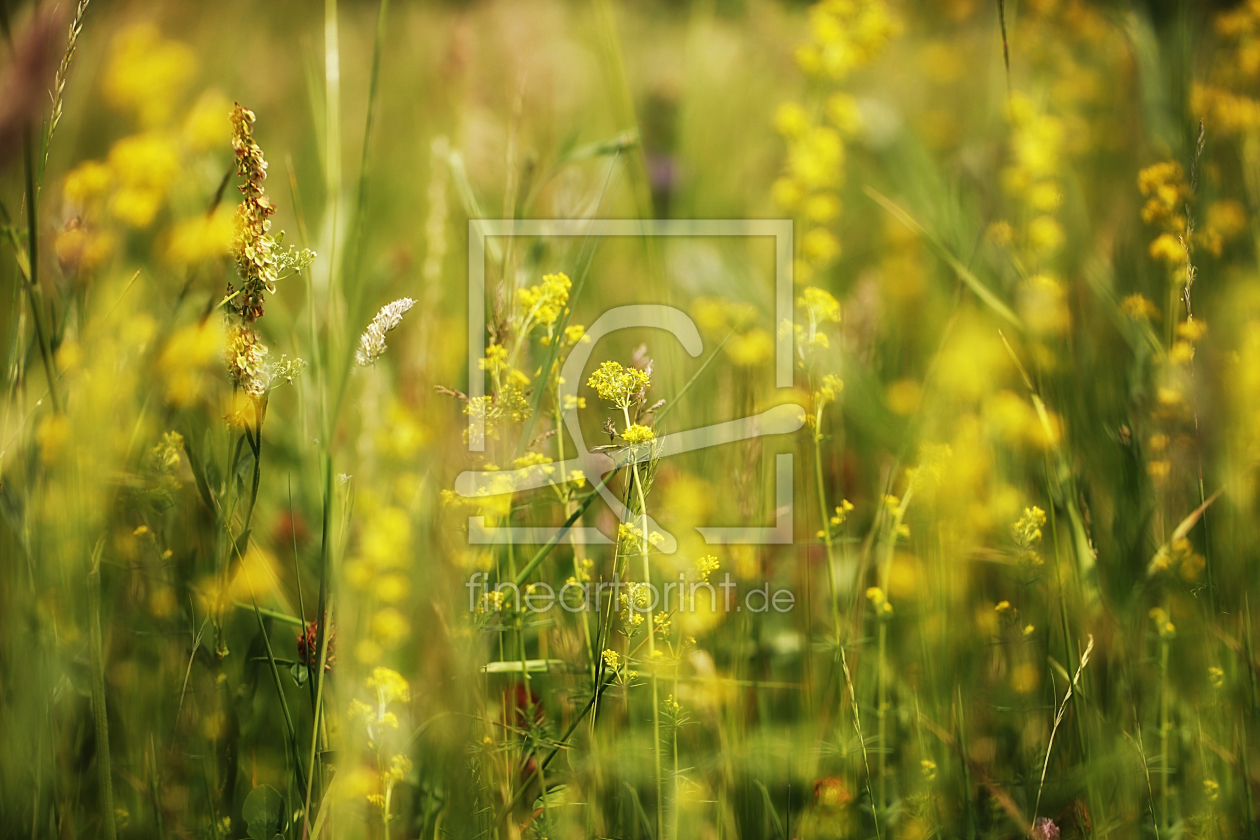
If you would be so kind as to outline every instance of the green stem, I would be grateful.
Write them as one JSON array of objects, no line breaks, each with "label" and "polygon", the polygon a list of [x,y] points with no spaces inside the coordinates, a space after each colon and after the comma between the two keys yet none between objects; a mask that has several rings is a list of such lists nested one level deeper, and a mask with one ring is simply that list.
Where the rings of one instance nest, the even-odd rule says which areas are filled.
[{"label": "green stem", "polygon": [[1170,726],[1169,721],[1168,686],[1169,646],[1167,639],[1161,639],[1160,660],[1161,689],[1160,700],[1160,733],[1161,755],[1160,765],[1161,787],[1161,821],[1165,828],[1169,827],[1169,754],[1168,735]]},{"label": "green stem", "polygon": [[[654,743],[653,750],[657,800],[657,836],[661,837],[665,827],[662,779],[661,738],[659,696],[655,640],[655,625],[653,611],[650,604],[647,612],[648,638],[648,647],[652,696]],[[643,561],[644,583],[650,587],[651,579],[647,525],[646,503],[637,460],[632,467],[633,476],[641,509],[640,513],[641,517],[640,549]]]},{"label": "green stem", "polygon": [[28,131],[24,145],[24,162],[28,232],[27,253],[28,268],[27,277],[27,293],[32,312],[34,327],[54,411],[60,413],[62,407],[57,388],[56,374],[38,290],[38,270],[39,262],[38,243],[37,198],[31,137]]},{"label": "green stem", "polygon": [[877,712],[879,755],[878,761],[879,777],[879,797],[878,808],[882,808],[887,800],[886,793],[886,711],[887,707],[885,670],[887,621],[882,617],[877,617],[878,625],[877,688]]},{"label": "green stem", "polygon": [[96,740],[96,759],[100,791],[100,803],[102,826],[102,836],[107,840],[115,840],[116,836],[114,801],[112,783],[112,769],[108,722],[105,693],[103,644],[101,628],[101,601],[100,552],[104,542],[98,544],[93,557],[93,564],[88,575],[89,622],[92,681],[92,703]]}]

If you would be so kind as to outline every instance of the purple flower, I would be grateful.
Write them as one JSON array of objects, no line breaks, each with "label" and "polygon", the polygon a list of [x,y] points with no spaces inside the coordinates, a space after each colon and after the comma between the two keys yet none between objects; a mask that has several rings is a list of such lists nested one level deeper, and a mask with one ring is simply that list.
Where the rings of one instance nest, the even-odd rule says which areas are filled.
[{"label": "purple flower", "polygon": [[1037,819],[1033,826],[1032,835],[1035,840],[1057,840],[1060,836],[1060,830],[1056,824],[1049,818],[1043,817]]}]

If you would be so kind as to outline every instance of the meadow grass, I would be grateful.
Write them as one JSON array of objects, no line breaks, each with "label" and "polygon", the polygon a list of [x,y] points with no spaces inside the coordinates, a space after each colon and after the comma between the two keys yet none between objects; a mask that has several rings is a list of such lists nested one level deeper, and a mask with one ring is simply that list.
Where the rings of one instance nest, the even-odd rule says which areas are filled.
[{"label": "meadow grass", "polygon": [[[433,3],[78,4],[0,4],[0,222],[4,379],[0,427],[0,837],[413,838],[1258,838],[1260,671],[1252,619],[1260,430],[1260,5],[1060,0],[745,0]],[[776,251],[767,236],[485,236],[483,219],[791,219],[791,317],[775,309]],[[674,453],[674,434],[799,406],[800,429]],[[643,303],[675,308],[700,337],[700,352],[662,330],[673,315],[593,338],[606,312]],[[764,527],[788,516],[791,542],[722,542],[708,529]],[[484,313],[468,307],[471,243],[484,243]],[[792,385],[775,387],[780,339],[791,347]],[[781,456],[793,464],[790,509],[777,487]]]}]

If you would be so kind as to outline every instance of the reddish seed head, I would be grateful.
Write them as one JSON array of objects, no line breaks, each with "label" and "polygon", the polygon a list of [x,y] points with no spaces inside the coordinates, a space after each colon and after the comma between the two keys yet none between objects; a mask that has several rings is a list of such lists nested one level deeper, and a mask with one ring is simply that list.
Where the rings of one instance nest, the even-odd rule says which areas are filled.
[{"label": "reddish seed head", "polygon": [[815,802],[822,808],[839,808],[848,804],[853,799],[843,781],[835,777],[826,777],[816,781],[814,787]]},{"label": "reddish seed head", "polygon": [[[306,628],[304,632],[299,634],[297,641],[298,656],[312,669],[318,668],[319,652],[318,622],[311,622]],[[325,672],[331,672],[335,664],[336,625],[330,623],[328,626],[327,651],[325,662]]]}]

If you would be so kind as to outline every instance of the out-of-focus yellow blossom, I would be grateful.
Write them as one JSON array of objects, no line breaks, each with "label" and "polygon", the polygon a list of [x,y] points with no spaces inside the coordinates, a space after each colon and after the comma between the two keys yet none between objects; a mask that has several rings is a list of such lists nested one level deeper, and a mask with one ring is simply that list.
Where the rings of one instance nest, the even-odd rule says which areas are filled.
[{"label": "out-of-focus yellow blossom", "polygon": [[991,223],[986,231],[986,235],[990,241],[997,245],[1002,246],[1008,245],[1013,241],[1014,235],[1012,227],[1009,222],[1002,220]]},{"label": "out-of-focus yellow blossom", "polygon": [[746,333],[734,335],[728,340],[724,348],[726,353],[736,365],[743,367],[754,367],[767,361],[773,356],[775,345],[773,336],[766,330],[759,328],[754,328]]},{"label": "out-of-focus yellow blossom", "polygon": [[996,331],[979,317],[969,317],[960,321],[948,338],[941,352],[936,381],[947,394],[977,400],[998,383],[998,377],[1009,368],[1010,359]]},{"label": "out-of-focus yellow blossom", "polygon": [[410,688],[408,682],[396,671],[382,667],[377,667],[365,681],[365,687],[375,692],[378,706],[382,708],[394,702],[407,703],[410,699]]},{"label": "out-of-focus yellow blossom", "polygon": [[826,114],[831,123],[845,135],[854,136],[862,131],[863,123],[861,112],[856,99],[847,93],[837,92],[829,96],[826,103]]},{"label": "out-of-focus yellow blossom", "polygon": [[373,595],[385,604],[396,604],[404,600],[410,592],[410,580],[403,574],[396,572],[382,575],[375,581]]},{"label": "out-of-focus yellow blossom", "polygon": [[70,202],[80,206],[85,206],[103,197],[113,183],[114,175],[113,170],[107,165],[99,161],[86,161],[73,169],[64,178],[63,193]]},{"label": "out-of-focus yellow blossom", "polygon": [[1149,252],[1151,257],[1175,266],[1188,262],[1189,256],[1181,240],[1176,236],[1170,233],[1162,233],[1149,245]]},{"label": "out-of-focus yellow blossom", "polygon": [[1247,213],[1243,205],[1235,200],[1227,199],[1212,202],[1206,210],[1206,227],[1215,231],[1226,241],[1234,238],[1246,230],[1248,223]]},{"label": "out-of-focus yellow blossom", "polygon": [[1148,575],[1155,575],[1163,571],[1176,570],[1187,583],[1196,580],[1206,565],[1206,559],[1195,550],[1191,542],[1183,537],[1179,537],[1160,547],[1148,565],[1147,571]]},{"label": "out-of-focus yellow blossom", "polygon": [[829,229],[819,227],[811,230],[802,237],[801,245],[802,251],[806,258],[816,265],[821,266],[828,264],[839,256],[841,249],[840,243]]},{"label": "out-of-focus yellow blossom", "polygon": [[809,191],[840,187],[843,181],[844,146],[838,131],[826,126],[817,126],[797,138],[789,145],[788,168],[792,175]]},{"label": "out-of-focus yellow blossom", "polygon": [[1009,99],[1007,107],[1007,118],[1015,129],[1011,144],[1016,166],[1022,172],[1022,177],[1031,182],[1053,177],[1058,173],[1062,151],[1065,129],[1062,120],[1041,112],[1027,95],[1015,92]]},{"label": "out-of-focus yellow blossom", "polygon": [[224,344],[224,331],[219,319],[211,318],[202,323],[186,326],[176,331],[167,342],[159,355],[157,365],[162,375],[167,399],[176,406],[187,407],[201,398],[210,386],[206,376],[206,369],[217,365],[222,356]]},{"label": "out-of-focus yellow blossom", "polygon": [[844,388],[844,383],[840,378],[832,374],[824,375],[814,396],[816,405],[819,408],[835,401]]},{"label": "out-of-focus yellow blossom", "polygon": [[527,469],[533,467],[538,467],[540,472],[544,474],[549,475],[554,472],[553,459],[539,452],[528,452],[524,456],[514,459],[513,464],[513,469]]},{"label": "out-of-focus yellow blossom", "polygon": [[254,599],[263,600],[265,596],[280,591],[280,579],[276,559],[271,553],[251,544],[237,565],[229,586],[229,594],[232,599],[249,603]]},{"label": "out-of-focus yellow blossom", "polygon": [[920,48],[918,56],[919,63],[926,77],[935,84],[942,85],[952,84],[963,77],[967,68],[963,57],[955,46],[943,41],[931,41]]},{"label": "out-of-focus yellow blossom", "polygon": [[1176,633],[1176,626],[1171,620],[1167,611],[1162,608],[1157,607],[1151,609],[1148,614],[1154,624],[1160,640],[1166,641],[1175,637]]},{"label": "out-of-focus yellow blossom", "polygon": [[[804,215],[808,220],[816,223],[823,224],[833,221],[839,216],[842,208],[840,199],[832,193],[819,193],[805,200],[802,210]],[[838,241],[834,246],[837,254],[840,247]],[[810,247],[806,246],[807,252]]]},{"label": "out-of-focus yellow blossom", "polygon": [[196,152],[228,148],[231,136],[230,122],[224,117],[231,111],[233,103],[217,90],[208,90],[200,96],[185,116],[182,125],[182,140],[190,150]]},{"label": "out-of-focus yellow blossom", "polygon": [[1190,342],[1184,341],[1175,341],[1168,352],[1168,360],[1175,365],[1184,365],[1190,363],[1194,357],[1194,346]]},{"label": "out-of-focus yellow blossom", "polygon": [[154,126],[167,122],[177,101],[196,69],[194,53],[185,44],[164,39],[155,25],[145,23],[129,27],[118,34],[112,42],[102,84],[103,93],[111,106],[132,113],[143,127]]},{"label": "out-of-focus yellow blossom", "polygon": [[1224,670],[1216,666],[1210,666],[1208,670],[1209,679],[1213,688],[1218,689],[1223,687],[1225,679],[1225,674]]},{"label": "out-of-focus yellow blossom", "polygon": [[1059,222],[1051,216],[1044,215],[1034,218],[1028,225],[1028,238],[1031,248],[1036,252],[1043,255],[1049,255],[1058,251],[1065,241],[1065,234]]},{"label": "out-of-focus yellow blossom", "polygon": [[1011,671],[1010,683],[1012,688],[1019,694],[1031,694],[1040,684],[1040,675],[1035,666],[1030,663],[1024,662],[1015,666]]},{"label": "out-of-focus yellow blossom", "polygon": [[372,708],[362,700],[355,698],[350,701],[350,706],[347,710],[350,720],[360,720],[358,719],[368,720],[372,719]]},{"label": "out-of-focus yellow blossom", "polygon": [[105,264],[114,253],[116,245],[115,237],[107,231],[85,225],[81,219],[76,217],[62,230],[58,232],[54,241],[54,252],[63,272],[70,277],[76,277],[82,272],[91,272]]},{"label": "out-of-focus yellow blossom", "polygon": [[1260,108],[1255,81],[1260,73],[1260,5],[1253,2],[1243,2],[1219,13],[1214,20],[1214,28],[1222,43],[1216,46],[1207,79],[1193,83],[1190,101],[1191,112],[1207,121],[1213,130],[1225,133],[1240,133],[1260,126]]},{"label": "out-of-focus yellow blossom", "polygon": [[1139,190],[1146,199],[1141,212],[1143,220],[1147,223],[1173,230],[1179,230],[1185,226],[1185,219],[1181,214],[1190,195],[1189,189],[1184,183],[1184,174],[1181,165],[1175,161],[1163,161],[1140,170],[1138,177]]},{"label": "out-of-focus yellow blossom", "polygon": [[402,568],[411,562],[412,531],[410,518],[405,510],[395,507],[383,507],[371,514],[364,524],[364,531],[359,548],[359,556],[371,563],[376,569]]},{"label": "out-of-focus yellow blossom", "polygon": [[1032,209],[1045,212],[1056,210],[1062,202],[1062,195],[1056,183],[1051,180],[1034,184],[1028,189],[1027,200]]},{"label": "out-of-focus yellow blossom", "polygon": [[886,595],[882,589],[878,587],[869,587],[866,591],[865,596],[871,603],[875,611],[877,616],[883,618],[892,616],[893,608]]},{"label": "out-of-focus yellow blossom", "polygon": [[1191,112],[1203,118],[1224,133],[1236,133],[1260,127],[1260,101],[1248,96],[1231,92],[1221,87],[1195,82],[1191,88],[1190,106]]},{"label": "out-of-focus yellow blossom", "polygon": [[1127,316],[1136,320],[1151,320],[1159,317],[1159,310],[1150,300],[1139,294],[1134,294],[1125,297],[1121,303],[1121,311]]},{"label": "out-of-focus yellow blossom", "polygon": [[46,464],[53,463],[59,459],[71,438],[72,430],[70,422],[63,414],[50,414],[41,418],[35,430],[35,438],[38,445],[41,459]]},{"label": "out-of-focus yellow blossom", "polygon": [[410,625],[406,618],[397,610],[388,607],[378,611],[372,616],[370,625],[373,636],[387,647],[394,647],[406,640],[410,633]]},{"label": "out-of-focus yellow blossom", "polygon": [[801,296],[797,300],[797,305],[805,310],[812,323],[819,324],[827,322],[840,322],[840,305],[834,296],[822,289],[813,286],[804,288]]},{"label": "out-of-focus yellow blossom", "polygon": [[797,48],[796,55],[797,63],[806,74],[838,80],[842,79],[854,70],[871,62],[891,38],[899,33],[901,26],[883,0],[822,0],[811,7],[809,14],[810,41]]},{"label": "out-of-focus yellow blossom", "polygon": [[171,231],[166,248],[167,259],[178,265],[190,265],[227,256],[234,235],[233,212],[229,207],[221,206],[209,215],[198,215],[177,223]]},{"label": "out-of-focus yellow blossom", "polygon": [[122,138],[112,146],[108,156],[108,163],[114,175],[116,186],[109,204],[111,215],[134,228],[147,228],[164,203],[167,188],[180,171],[179,150],[167,135],[151,132]]},{"label": "out-of-focus yellow blossom", "polygon": [[810,126],[810,118],[807,112],[799,103],[791,102],[785,102],[779,106],[774,117],[774,124],[777,131],[786,137],[793,138],[801,136]]},{"label": "out-of-focus yellow blossom", "polygon": [[479,360],[479,369],[485,371],[489,371],[492,375],[496,375],[500,372],[508,367],[508,352],[506,347],[498,344],[491,344],[486,349],[486,353],[485,357]]},{"label": "out-of-focus yellow blossom", "polygon": [[415,412],[411,410],[401,401],[391,400],[387,413],[387,422],[377,432],[375,439],[377,447],[383,454],[400,462],[409,461],[429,443],[431,436],[429,428],[420,420]]},{"label": "out-of-focus yellow blossom", "polygon": [[795,208],[804,197],[804,190],[796,180],[786,177],[777,178],[772,187],[772,197],[776,204],[782,208],[789,210]]},{"label": "out-of-focus yellow blossom", "polygon": [[901,416],[910,416],[918,407],[922,394],[922,389],[919,383],[913,379],[899,379],[889,384],[885,390],[885,400],[889,409],[894,413]]},{"label": "out-of-focus yellow blossom", "polygon": [[1071,320],[1064,290],[1058,281],[1044,274],[1038,274],[1029,278],[1021,284],[1019,298],[1019,314],[1033,335],[1057,335],[1067,330]]},{"label": "out-of-focus yellow blossom", "polygon": [[1201,319],[1190,319],[1177,325],[1176,332],[1179,337],[1189,342],[1196,343],[1207,333],[1207,325],[1205,321]]},{"label": "out-of-focus yellow blossom", "polygon": [[993,394],[985,400],[983,408],[984,417],[990,428],[1006,443],[1014,445],[1025,445],[1040,449],[1044,449],[1058,444],[1061,437],[1060,419],[1053,412],[1047,412],[1045,422],[1027,399],[1011,391],[1003,389]]}]

